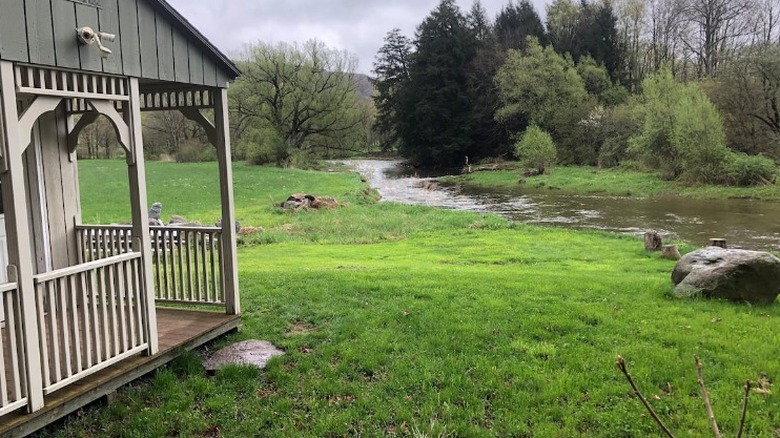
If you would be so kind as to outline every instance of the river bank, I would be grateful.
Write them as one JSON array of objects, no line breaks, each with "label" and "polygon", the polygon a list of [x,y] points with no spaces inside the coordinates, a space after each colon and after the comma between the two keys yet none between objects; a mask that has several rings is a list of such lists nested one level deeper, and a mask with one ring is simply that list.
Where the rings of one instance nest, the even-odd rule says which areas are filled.
[{"label": "river bank", "polygon": [[484,171],[461,175],[445,177],[442,181],[485,187],[515,188],[522,187],[536,189],[556,190],[570,194],[599,195],[642,198],[675,197],[709,200],[736,199],[749,199],[769,201],[780,201],[780,188],[777,184],[748,187],[735,187],[711,185],[686,185],[661,179],[659,174],[639,172],[616,168],[603,169],[579,166],[559,166],[551,169],[547,174],[531,177],[522,177],[520,169],[510,170]]},{"label": "river bank", "polygon": [[[600,437],[661,436],[614,365],[617,354],[625,356],[632,374],[672,430],[694,436],[706,436],[710,427],[699,396],[692,356],[702,357],[709,387],[723,430],[736,431],[740,410],[741,385],[762,373],[775,382],[779,375],[780,305],[750,307],[717,301],[684,301],[672,299],[669,275],[674,263],[644,252],[641,241],[617,234],[522,225],[494,215],[379,202],[365,196],[366,185],[353,173],[293,171],[235,165],[237,215],[247,226],[262,227],[269,238],[245,243],[238,251],[243,316],[241,332],[211,347],[246,339],[266,339],[285,349],[285,356],[272,359],[265,371],[233,366],[208,377],[201,366],[207,351],[189,353],[152,376],[121,390],[111,406],[90,408],[40,435],[45,437],[118,436],[470,436]],[[186,217],[211,217],[213,208],[203,203],[217,166],[147,164],[151,186],[166,187],[154,193]],[[780,428],[780,400],[773,395],[751,395],[746,435],[770,436]],[[335,209],[286,212],[272,205],[282,196],[299,191],[334,197],[346,205]],[[82,183],[100,181],[102,163],[79,164]],[[91,217],[115,208],[92,201],[84,214]],[[122,197],[114,191],[103,202]]]}]

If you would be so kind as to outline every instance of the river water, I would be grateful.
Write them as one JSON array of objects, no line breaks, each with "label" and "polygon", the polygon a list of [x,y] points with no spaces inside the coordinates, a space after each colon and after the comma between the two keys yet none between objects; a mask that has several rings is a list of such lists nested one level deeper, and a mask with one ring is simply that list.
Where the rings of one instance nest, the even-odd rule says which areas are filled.
[{"label": "river water", "polygon": [[364,176],[381,195],[383,201],[480,212],[493,212],[524,223],[564,227],[578,229],[593,229],[638,235],[648,230],[657,230],[665,239],[680,240],[699,246],[706,245],[711,237],[725,238],[730,247],[776,251],[780,249],[780,203],[748,200],[697,200],[675,197],[644,199],[590,195],[571,195],[548,189],[510,188],[491,188],[438,184],[434,187],[422,188],[427,182],[436,180],[434,175],[422,175],[396,161],[363,160],[343,162]]}]

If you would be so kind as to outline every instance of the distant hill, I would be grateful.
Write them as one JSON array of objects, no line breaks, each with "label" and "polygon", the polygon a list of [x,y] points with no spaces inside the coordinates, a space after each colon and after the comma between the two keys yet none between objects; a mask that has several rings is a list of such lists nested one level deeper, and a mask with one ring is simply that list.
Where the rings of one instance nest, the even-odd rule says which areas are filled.
[{"label": "distant hill", "polygon": [[353,80],[357,86],[357,91],[359,96],[364,99],[371,99],[373,94],[373,85],[372,78],[365,74],[355,73],[353,77]]}]

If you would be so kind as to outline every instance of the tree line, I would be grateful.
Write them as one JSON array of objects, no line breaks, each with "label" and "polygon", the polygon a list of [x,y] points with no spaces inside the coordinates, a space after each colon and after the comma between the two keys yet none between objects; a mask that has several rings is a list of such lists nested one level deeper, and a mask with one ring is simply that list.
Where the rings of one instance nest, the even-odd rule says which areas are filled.
[{"label": "tree line", "polygon": [[518,156],[539,172],[554,163],[607,166],[626,165],[663,171],[664,177],[694,182],[749,184],[772,181],[780,151],[780,37],[777,0],[555,0],[547,7],[545,24],[529,1],[509,2],[492,21],[478,0],[466,14],[451,0],[443,0],[418,26],[413,39],[394,29],[388,33],[375,61],[377,121],[375,126],[384,148],[396,151],[421,166],[458,166],[466,160]]}]

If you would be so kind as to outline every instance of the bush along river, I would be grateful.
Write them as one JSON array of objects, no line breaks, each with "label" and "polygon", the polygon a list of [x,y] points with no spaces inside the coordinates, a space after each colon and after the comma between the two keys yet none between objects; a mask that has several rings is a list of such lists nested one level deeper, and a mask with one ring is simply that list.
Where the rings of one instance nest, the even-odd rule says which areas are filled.
[{"label": "bush along river", "polygon": [[569,194],[554,190],[522,187],[507,189],[444,184],[436,181],[435,174],[423,175],[397,161],[355,160],[342,162],[361,174],[380,193],[383,201],[483,212],[493,212],[523,223],[582,229],[591,229],[639,235],[649,230],[656,230],[667,240],[683,241],[696,246],[706,246],[711,238],[724,238],[730,247],[780,252],[780,203],[739,199],[701,200],[678,197],[640,198]]}]

